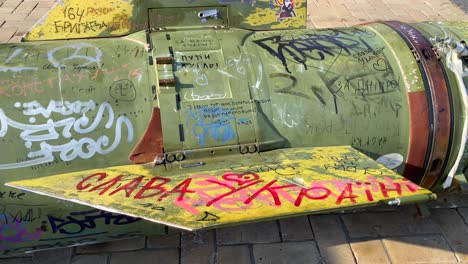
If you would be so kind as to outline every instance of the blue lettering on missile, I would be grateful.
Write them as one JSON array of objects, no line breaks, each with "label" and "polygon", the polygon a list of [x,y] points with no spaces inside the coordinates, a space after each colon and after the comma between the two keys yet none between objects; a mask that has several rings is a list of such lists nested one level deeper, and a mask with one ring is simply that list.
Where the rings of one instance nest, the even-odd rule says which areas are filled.
[{"label": "blue lettering on missile", "polygon": [[193,134],[197,137],[200,146],[205,147],[208,137],[212,138],[218,142],[225,143],[230,140],[236,139],[236,133],[233,125],[236,119],[231,110],[220,107],[203,107],[192,110],[186,110],[186,114],[190,117],[187,121],[187,127],[192,127]]}]

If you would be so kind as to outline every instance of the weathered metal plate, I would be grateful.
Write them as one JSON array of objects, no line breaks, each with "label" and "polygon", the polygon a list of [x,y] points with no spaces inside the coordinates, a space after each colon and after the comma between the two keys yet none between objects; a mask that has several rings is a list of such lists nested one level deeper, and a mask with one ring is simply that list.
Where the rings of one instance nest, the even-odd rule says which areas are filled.
[{"label": "weathered metal plate", "polygon": [[[49,196],[87,205],[106,210],[144,218],[151,221],[189,230],[194,230],[290,216],[362,206],[369,206],[396,198],[402,201],[409,200],[413,202],[428,200],[433,193],[412,183],[354,149],[350,147],[320,147],[271,151],[262,155],[263,163],[243,167],[241,160],[238,167],[220,170],[199,171],[195,173],[188,173],[180,169],[171,176],[162,177],[154,174],[152,166],[134,165],[91,170],[24,181],[11,182],[7,185]],[[249,159],[251,155],[246,155],[243,159]]]}]

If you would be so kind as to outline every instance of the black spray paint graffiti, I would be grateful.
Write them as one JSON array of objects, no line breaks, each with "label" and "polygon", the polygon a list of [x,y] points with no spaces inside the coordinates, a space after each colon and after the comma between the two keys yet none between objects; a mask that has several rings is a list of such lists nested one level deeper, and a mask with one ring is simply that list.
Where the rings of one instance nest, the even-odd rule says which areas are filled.
[{"label": "black spray paint graffiti", "polygon": [[70,215],[63,219],[48,215],[48,217],[53,233],[72,234],[77,234],[82,232],[88,229],[93,229],[97,227],[96,220],[99,219],[103,219],[105,225],[113,224],[114,225],[125,225],[133,223],[141,220],[140,218],[136,218],[124,215],[115,214],[108,212],[97,210],[89,210],[91,211],[74,212],[70,213]]},{"label": "black spray paint graffiti", "polygon": [[207,211],[205,211],[203,217],[197,220],[197,221],[206,222],[215,222],[221,218],[216,215]]},{"label": "black spray paint graffiti", "polygon": [[27,194],[25,193],[17,193],[12,191],[6,192],[8,191],[0,191],[0,197],[1,199],[6,198],[4,199],[9,198],[14,199],[23,200],[23,196]]},{"label": "black spray paint graffiti", "polygon": [[[312,100],[313,97],[305,93],[295,89],[298,82],[297,78],[289,74],[281,73],[274,73],[270,74],[270,78],[285,78],[290,80],[291,84],[288,86],[275,90],[275,92],[283,94],[288,94],[301,97],[307,99]],[[334,88],[332,84],[324,78],[320,76],[326,85],[328,91],[333,97],[335,108],[336,115],[338,112],[338,108],[337,95],[343,96],[343,92],[341,91],[342,87]],[[324,97],[324,92],[321,87],[311,86],[310,89],[313,94],[319,101],[322,105],[326,106],[327,103]]]},{"label": "black spray paint graffiti", "polygon": [[[268,76],[275,80],[282,81],[285,85],[275,90],[276,93],[287,94],[304,98],[312,101],[314,97],[324,106],[328,105],[327,99],[331,94],[336,114],[339,114],[339,101],[347,99],[344,93],[349,93],[354,97],[358,96],[361,101],[359,105],[354,106],[356,115],[361,115],[363,112],[366,117],[366,111],[371,112],[370,110],[357,111],[357,108],[364,104],[376,103],[380,110],[382,106],[395,112],[397,117],[402,105],[397,102],[389,101],[390,99],[381,96],[391,93],[400,91],[400,77],[397,78],[391,75],[393,71],[386,61],[386,75],[371,74],[369,75],[357,75],[341,79],[339,75],[329,77],[319,74],[321,80],[324,85],[318,85],[315,83],[305,89],[298,84],[299,82],[297,78],[290,74],[282,73],[273,73]],[[374,111],[375,115],[382,114],[384,110]]]},{"label": "black spray paint graffiti", "polygon": [[335,57],[343,53],[350,55],[352,50],[358,48],[372,49],[361,36],[374,36],[363,30],[358,29],[353,31],[328,30],[324,32],[305,34],[301,36],[285,36],[279,35],[252,41],[280,60],[287,72],[291,73],[289,68],[288,61],[292,61],[303,65],[307,69],[307,60],[322,61],[329,56]]},{"label": "black spray paint graffiti", "polygon": [[26,222],[33,222],[41,218],[42,216],[42,212],[41,208],[34,208],[16,209],[10,210],[6,207],[1,210],[0,211],[0,223],[7,224],[19,223]]},{"label": "black spray paint graffiti", "polygon": [[[296,175],[300,172],[295,170],[298,166],[299,165],[295,163],[291,164],[266,164],[258,166],[256,165],[244,166],[242,167],[247,167],[243,173],[259,173],[273,171],[278,175],[285,176],[289,176]],[[229,169],[236,172],[236,168],[231,168]]]}]

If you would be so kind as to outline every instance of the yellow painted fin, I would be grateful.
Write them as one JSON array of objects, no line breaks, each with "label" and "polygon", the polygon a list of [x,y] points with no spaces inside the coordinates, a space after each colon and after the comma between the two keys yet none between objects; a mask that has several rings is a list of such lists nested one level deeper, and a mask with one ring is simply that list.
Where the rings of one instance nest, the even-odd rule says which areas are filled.
[{"label": "yellow painted fin", "polygon": [[168,167],[160,166],[154,168],[148,165],[132,165],[76,172],[36,179],[11,182],[6,185],[37,193],[91,206],[96,208],[143,218],[155,222],[187,230],[196,230],[285,217],[375,205],[381,203],[419,202],[431,199],[434,195],[429,191],[420,187],[352,148],[346,147],[326,147],[285,149],[209,162],[175,163]]}]

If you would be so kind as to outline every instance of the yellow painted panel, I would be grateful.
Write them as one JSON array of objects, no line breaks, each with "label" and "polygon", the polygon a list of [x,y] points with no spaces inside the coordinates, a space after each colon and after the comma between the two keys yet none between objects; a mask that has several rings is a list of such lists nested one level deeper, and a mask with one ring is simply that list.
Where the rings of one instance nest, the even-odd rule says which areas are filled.
[{"label": "yellow painted panel", "polygon": [[[244,23],[253,26],[271,25],[271,29],[278,29],[297,28],[304,27],[304,22],[306,21],[307,11],[307,1],[303,0],[287,1],[287,3],[282,0],[276,0],[276,4],[280,8],[263,7],[265,8],[256,7],[251,14],[247,16]],[[258,2],[273,2],[270,0],[261,0]]]},{"label": "yellow painted panel", "polygon": [[32,40],[66,39],[71,38],[84,38],[100,36],[122,35],[128,33],[132,30],[132,23],[131,18],[133,14],[133,6],[129,1],[119,0],[104,1],[100,0],[64,0],[63,2],[54,7],[46,17],[26,35],[26,40]]},{"label": "yellow painted panel", "polygon": [[[224,170],[209,170],[188,173],[181,168],[172,176],[159,176],[154,172],[159,169],[144,165],[122,166],[71,173],[31,180],[12,182],[7,185],[107,210],[144,218],[152,221],[190,230],[231,225],[237,223],[284,217],[322,211],[326,211],[370,205],[404,196],[401,200],[422,196],[428,198],[432,193],[412,183],[350,147],[321,147],[316,148],[284,149],[261,154],[261,158],[265,163],[231,168]],[[251,159],[253,156],[246,155],[238,159]]]}]

